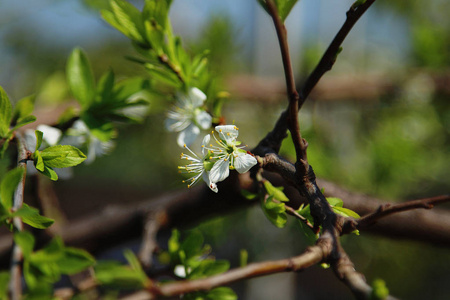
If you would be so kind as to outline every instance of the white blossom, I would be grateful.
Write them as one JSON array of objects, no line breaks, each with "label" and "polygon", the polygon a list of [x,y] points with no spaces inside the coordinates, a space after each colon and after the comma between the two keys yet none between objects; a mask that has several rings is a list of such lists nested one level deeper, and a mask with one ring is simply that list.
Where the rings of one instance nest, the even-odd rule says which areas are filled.
[{"label": "white blossom", "polygon": [[177,103],[172,110],[168,112],[166,121],[165,122],[165,126],[168,131],[175,132],[179,132],[177,140],[178,145],[182,147],[185,145],[190,146],[195,140],[200,133],[200,128],[205,130],[211,127],[212,117],[202,107],[206,99],[206,95],[196,87],[190,89],[187,95],[183,94],[177,94]]},{"label": "white blossom", "polygon": [[202,145],[202,156],[200,157],[195,153],[186,145],[183,147],[188,150],[190,154],[181,153],[180,159],[187,159],[190,163],[184,166],[179,166],[178,169],[183,173],[193,174],[193,176],[186,180],[183,180],[183,182],[188,182],[188,188],[197,183],[201,177],[211,190],[217,193],[218,189],[216,183],[210,181],[209,175],[209,171],[214,163],[211,159],[211,153],[207,152],[205,146],[210,142],[210,136],[209,134],[204,137]]}]

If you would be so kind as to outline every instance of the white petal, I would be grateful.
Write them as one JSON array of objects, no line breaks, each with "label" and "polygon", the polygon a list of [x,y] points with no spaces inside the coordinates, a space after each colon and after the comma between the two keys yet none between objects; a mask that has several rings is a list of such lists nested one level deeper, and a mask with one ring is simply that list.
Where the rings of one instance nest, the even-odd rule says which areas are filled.
[{"label": "white petal", "polygon": [[210,181],[209,176],[209,172],[203,172],[202,177],[203,175],[203,179],[208,186],[213,192],[218,193],[218,189],[216,183]]},{"label": "white petal", "polygon": [[208,134],[203,138],[202,145],[202,155],[204,156],[206,151],[208,151],[204,148],[208,145],[209,145],[210,141],[210,134]]},{"label": "white petal", "polygon": [[212,119],[211,115],[207,113],[207,112],[203,110],[196,114],[195,119],[195,120],[200,127],[205,130],[210,128],[212,123]]},{"label": "white petal", "polygon": [[239,173],[243,173],[247,172],[250,168],[257,164],[257,162],[256,158],[249,154],[240,152],[234,160],[234,166],[235,168]]},{"label": "white petal", "polygon": [[74,129],[81,132],[80,133],[80,134],[84,133],[88,133],[89,132],[89,128],[87,126],[83,121],[79,120],[75,121],[72,127]]},{"label": "white petal", "polygon": [[180,265],[176,265],[174,269],[174,274],[179,277],[182,278],[186,278],[186,271],[184,266]]},{"label": "white petal", "polygon": [[195,140],[199,134],[200,133],[200,129],[196,126],[194,124],[190,124],[187,128],[180,132],[178,136],[177,142],[180,147],[182,147],[185,145],[190,146]]},{"label": "white petal", "polygon": [[62,134],[61,130],[57,129],[57,128],[46,125],[38,125],[36,129],[42,132],[43,132],[43,138],[45,141],[49,146],[53,146],[56,145]]},{"label": "white petal", "polygon": [[216,183],[222,181],[228,177],[229,175],[229,161],[224,159],[219,159],[213,166],[209,173],[209,178],[211,182]]},{"label": "white petal", "polygon": [[224,140],[228,143],[234,142],[235,140],[238,136],[238,128],[234,125],[223,125],[219,126],[216,126],[215,129],[219,134],[220,138]]},{"label": "white petal", "polygon": [[173,132],[179,132],[183,130],[189,126],[191,122],[186,118],[174,118],[168,117],[165,121],[165,126],[166,130]]},{"label": "white petal", "polygon": [[194,107],[198,107],[202,106],[207,97],[200,89],[194,87],[189,90],[189,97]]}]

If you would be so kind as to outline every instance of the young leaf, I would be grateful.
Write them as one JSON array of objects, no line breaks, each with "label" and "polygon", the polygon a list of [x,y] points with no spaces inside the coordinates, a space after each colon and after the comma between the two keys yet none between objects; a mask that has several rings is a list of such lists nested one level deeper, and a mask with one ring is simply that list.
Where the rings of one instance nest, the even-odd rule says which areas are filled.
[{"label": "young leaf", "polygon": [[10,101],[6,93],[2,87],[0,85],[0,138],[3,137],[7,137],[7,136],[9,132],[9,127],[11,122],[12,112],[12,106]]},{"label": "young leaf", "polygon": [[231,288],[227,287],[219,287],[213,289],[207,293],[206,298],[206,299],[211,300],[234,300],[238,299],[237,295],[236,294]]},{"label": "young leaf", "polygon": [[273,197],[274,196],[270,196],[265,200],[267,201],[262,201],[262,207],[263,211],[266,216],[273,224],[279,228],[283,228],[285,225],[287,221],[287,216],[285,212],[285,204],[283,203],[278,203],[274,202]]},{"label": "young leaf", "polygon": [[0,299],[8,299],[8,295],[9,289],[8,290],[10,278],[10,273],[7,271],[3,271],[1,272],[0,273]]},{"label": "young leaf", "polygon": [[52,225],[54,222],[54,220],[43,216],[39,214],[39,211],[35,208],[29,207],[28,205],[24,204],[23,205],[23,206],[13,214],[13,216],[20,217],[24,223],[25,223],[35,228],[41,229],[45,229]]},{"label": "young leaf", "polygon": [[[295,4],[299,1],[297,0],[274,0],[276,6],[278,11],[278,13],[282,21],[284,22],[287,17]],[[269,13],[267,6],[267,0],[258,0],[258,1],[265,10]]]},{"label": "young leaf", "polygon": [[13,127],[11,131],[14,131],[18,129],[19,128],[36,121],[36,117],[32,115],[28,115],[30,116],[27,116],[18,120],[15,126]]},{"label": "young leaf", "polygon": [[125,1],[121,0],[111,0],[110,3],[111,11],[102,11],[102,15],[104,19],[114,27],[120,31],[125,35],[131,39],[143,44],[145,44],[145,40],[142,34],[144,32],[141,14],[139,10],[131,4]]},{"label": "young leaf", "polygon": [[343,205],[343,200],[339,198],[333,197],[328,197],[326,198],[330,205],[333,206],[342,207]]},{"label": "young leaf", "polygon": [[86,159],[86,155],[82,153],[79,149],[73,146],[67,145],[59,145],[55,146],[49,147],[41,151],[41,155],[45,166],[52,168],[59,168],[72,167],[77,165],[81,163]]},{"label": "young leaf", "polygon": [[25,118],[31,115],[34,109],[35,96],[34,95],[23,98],[16,103],[14,108],[13,117],[14,118],[11,118],[19,123],[21,119]]},{"label": "young leaf", "polygon": [[74,96],[79,102],[83,108],[87,108],[91,103],[94,99],[96,91],[95,88],[95,83],[93,73],[88,59],[84,52],[79,48],[75,48],[71,54],[68,60],[66,68],[68,84]]},{"label": "young leaf", "polygon": [[372,284],[372,291],[370,295],[370,299],[373,300],[381,300],[386,299],[389,295],[389,291],[385,284],[384,280],[380,279],[376,279]]},{"label": "young leaf", "polygon": [[269,195],[273,196],[274,199],[284,202],[288,202],[289,200],[285,194],[283,192],[283,187],[274,187],[268,180],[264,181],[264,186],[266,190]]},{"label": "young leaf", "polygon": [[20,182],[22,181],[25,169],[23,168],[16,168],[6,173],[0,184],[0,201],[2,205],[6,210],[10,209],[13,205],[13,199],[15,190]]},{"label": "young leaf", "polygon": [[248,190],[243,189],[242,188],[241,193],[247,200],[252,200],[258,197],[258,194],[254,194],[248,191]]},{"label": "young leaf", "polygon": [[333,209],[333,211],[337,214],[339,214],[345,217],[352,217],[356,219],[361,217],[357,214],[357,213],[349,209],[341,207],[335,206],[331,208]]},{"label": "young leaf", "polygon": [[60,270],[62,274],[72,275],[80,272],[95,264],[95,258],[86,251],[82,249],[80,249],[69,247],[65,247],[63,251],[61,258],[56,261]]},{"label": "young leaf", "polygon": [[42,171],[40,171],[40,173],[46,176],[52,180],[52,181],[56,181],[58,180],[58,176],[57,174],[52,168],[45,165],[44,166],[44,170]]},{"label": "young leaf", "polygon": [[14,241],[22,250],[24,258],[27,259],[31,254],[34,248],[35,240],[34,236],[29,232],[27,231],[22,231],[20,232],[15,232],[14,235]]},{"label": "young leaf", "polygon": [[38,130],[35,131],[36,141],[36,146],[35,151],[37,151],[40,147],[42,143],[43,139],[43,132]]}]

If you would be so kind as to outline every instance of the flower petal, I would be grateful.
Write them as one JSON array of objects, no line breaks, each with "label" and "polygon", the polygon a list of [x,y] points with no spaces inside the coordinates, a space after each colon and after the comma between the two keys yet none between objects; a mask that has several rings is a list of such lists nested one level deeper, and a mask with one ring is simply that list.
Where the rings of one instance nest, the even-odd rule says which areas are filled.
[{"label": "flower petal", "polygon": [[180,132],[177,139],[177,142],[180,147],[182,147],[185,145],[189,146],[193,143],[199,134],[200,133],[200,129],[196,126],[194,124],[190,124],[187,128]]},{"label": "flower petal", "polygon": [[246,172],[252,167],[257,164],[257,162],[256,158],[249,154],[240,152],[235,158],[234,161],[234,166],[236,170],[240,173],[244,173]]},{"label": "flower petal", "polygon": [[209,177],[210,181],[214,183],[222,181],[228,177],[229,175],[229,161],[225,159],[221,159],[216,162],[212,168],[209,173]]},{"label": "flower petal", "polygon": [[195,115],[195,120],[198,125],[203,129],[205,130],[210,128],[212,123],[212,118],[210,114],[205,111],[202,110]]},{"label": "flower petal", "polygon": [[165,129],[171,132],[179,132],[183,130],[188,127],[191,123],[189,119],[182,116],[177,116],[178,113],[174,112],[169,112],[168,117],[165,121]]},{"label": "flower petal", "polygon": [[209,174],[209,172],[203,172],[203,179],[208,186],[213,192],[218,193],[218,189],[216,183],[210,181]]},{"label": "flower petal", "polygon": [[201,90],[195,87],[189,90],[189,94],[188,95],[190,99],[192,104],[194,108],[202,106],[207,97]]},{"label": "flower petal", "polygon": [[219,134],[220,138],[226,141],[228,143],[226,144],[234,142],[238,135],[238,128],[234,125],[219,125],[221,126],[216,126],[215,129]]},{"label": "flower petal", "polygon": [[210,134],[208,134],[203,138],[202,145],[202,153],[203,157],[205,155],[205,151],[208,151],[204,148],[208,145],[209,145],[210,141]]}]

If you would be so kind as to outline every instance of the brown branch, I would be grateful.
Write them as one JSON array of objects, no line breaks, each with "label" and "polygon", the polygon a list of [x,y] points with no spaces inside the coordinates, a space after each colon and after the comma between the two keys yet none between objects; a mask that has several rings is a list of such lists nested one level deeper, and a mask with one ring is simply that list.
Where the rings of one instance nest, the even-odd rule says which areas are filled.
[{"label": "brown branch", "polygon": [[150,211],[147,215],[144,226],[142,242],[139,252],[138,256],[140,261],[145,268],[148,269],[152,266],[152,258],[153,254],[158,247],[156,240],[156,236],[160,228],[164,226],[167,221],[167,216],[165,211]]},{"label": "brown branch", "polygon": [[[303,86],[300,92],[299,98],[298,109],[300,109],[313,89],[325,73],[330,70],[333,66],[340,48],[343,42],[353,27],[359,19],[376,0],[367,0],[365,3],[355,8],[352,6],[346,14],[347,16],[346,20],[332,41],[314,70],[308,77]],[[262,139],[253,152],[254,153],[262,156],[267,153],[272,152],[278,153],[282,141],[286,136],[286,132],[288,129],[288,122],[287,124],[288,114],[286,110],[279,118],[272,131],[268,133],[264,139]]]}]

